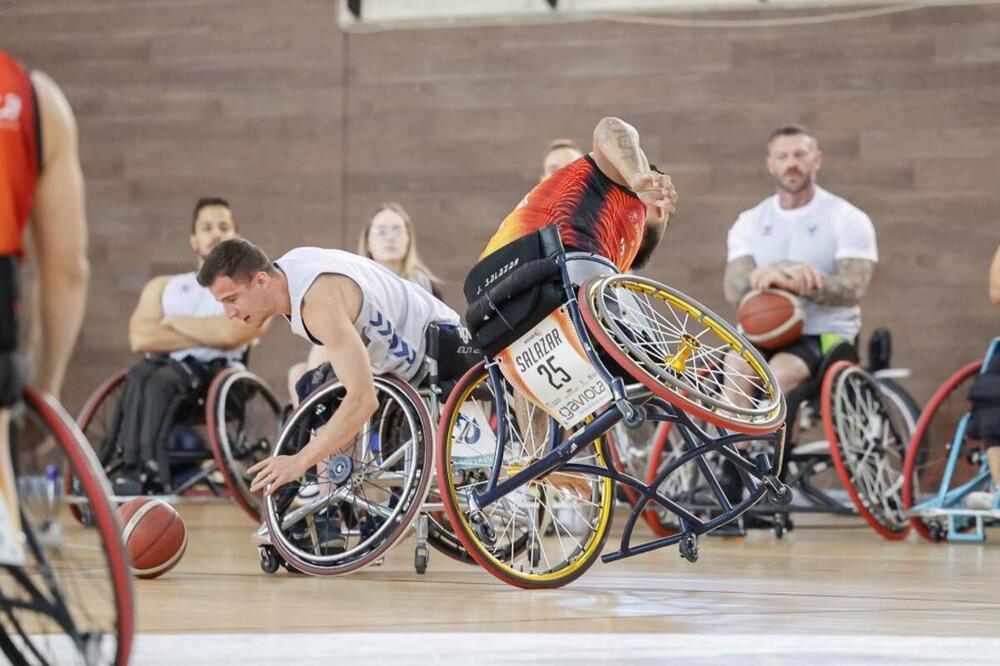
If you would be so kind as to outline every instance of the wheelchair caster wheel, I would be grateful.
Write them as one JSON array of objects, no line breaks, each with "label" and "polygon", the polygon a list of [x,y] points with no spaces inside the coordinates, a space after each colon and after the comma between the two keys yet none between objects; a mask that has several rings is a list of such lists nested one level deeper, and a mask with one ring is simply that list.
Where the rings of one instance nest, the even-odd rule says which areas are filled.
[{"label": "wheelchair caster wheel", "polygon": [[261,570],[265,573],[270,574],[276,573],[281,563],[278,554],[272,547],[266,546],[260,546],[259,549]]},{"label": "wheelchair caster wheel", "polygon": [[781,513],[775,513],[773,516],[772,530],[775,538],[780,539],[789,531],[790,525],[788,524],[786,515]]},{"label": "wheelchair caster wheel", "polygon": [[479,510],[470,516],[470,521],[478,539],[485,545],[492,547],[496,542],[496,533],[485,516]]},{"label": "wheelchair caster wheel", "polygon": [[939,522],[934,522],[928,525],[929,533],[932,541],[936,543],[942,542],[947,540],[947,531],[943,525]]},{"label": "wheelchair caster wheel", "polygon": [[691,533],[686,533],[682,538],[679,543],[680,556],[692,563],[698,561],[699,551],[697,536]]},{"label": "wheelchair caster wheel", "polygon": [[793,496],[792,489],[781,483],[781,492],[775,492],[769,489],[768,492],[768,501],[779,506],[787,506],[792,502]]},{"label": "wheelchair caster wheel", "polygon": [[428,567],[429,553],[426,546],[418,546],[415,548],[414,561],[414,566],[416,573],[421,575],[426,573]]}]

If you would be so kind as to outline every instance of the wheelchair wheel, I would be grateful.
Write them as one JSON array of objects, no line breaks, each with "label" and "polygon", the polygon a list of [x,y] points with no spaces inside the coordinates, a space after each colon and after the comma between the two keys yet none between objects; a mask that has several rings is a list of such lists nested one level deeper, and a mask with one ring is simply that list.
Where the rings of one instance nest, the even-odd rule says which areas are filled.
[{"label": "wheelchair wheel", "polygon": [[[565,585],[583,574],[596,560],[609,533],[614,507],[614,482],[610,478],[556,470],[544,478],[536,479],[480,510],[473,508],[469,498],[488,483],[498,449],[494,392],[482,361],[468,372],[455,387],[442,413],[438,434],[437,467],[443,502],[456,534],[477,562],[493,576],[521,588],[552,588]],[[553,420],[532,418],[542,412],[504,383],[508,438],[503,443],[503,467],[496,471],[500,482],[546,452],[553,433]],[[610,461],[605,442],[600,440],[586,446],[571,462],[606,468]],[[518,426],[518,417],[525,419],[524,427]]]},{"label": "wheelchair wheel", "polygon": [[[454,531],[446,513],[442,510],[426,511],[428,522],[428,543],[441,553],[454,560],[467,564],[476,564],[474,559]],[[436,481],[431,484],[427,502],[441,505],[442,501]]]},{"label": "wheelchair wheel", "polygon": [[[590,280],[581,286],[578,297],[586,326],[600,346],[625,370],[657,395],[692,415],[724,428],[751,434],[768,434],[780,428],[785,419],[785,403],[773,373],[758,351],[731,325],[718,315],[676,290],[646,278],[629,275],[616,275]],[[726,367],[725,360],[728,353],[735,353],[752,368],[749,376]],[[751,391],[726,387],[726,378],[738,378],[751,384]],[[728,393],[741,392],[740,400],[731,399]]]},{"label": "wheelchair wheel", "polygon": [[[41,664],[114,664],[123,666],[129,662],[134,626],[134,605],[130,574],[117,518],[107,498],[108,485],[99,470],[95,456],[78,428],[53,398],[33,389],[26,389],[23,402],[12,411],[11,446],[23,528],[25,535],[26,562],[24,566],[0,566],[0,646],[12,663]],[[91,523],[85,526],[70,517],[71,502],[86,506]],[[75,495],[65,494],[60,476],[72,474],[79,492]]]},{"label": "wheelchair wheel", "polygon": [[[274,491],[263,504],[270,537],[277,552],[296,570],[315,575],[339,575],[356,571],[377,561],[399,539],[406,534],[426,497],[432,472],[433,450],[427,440],[432,427],[424,403],[408,384],[392,377],[374,378],[379,407],[346,449],[308,471],[303,477]],[[279,437],[272,455],[291,455],[302,449],[315,431],[337,409],[346,392],[342,384],[334,380],[316,390],[295,410]]]},{"label": "wheelchair wheel", "polygon": [[832,461],[845,488],[862,517],[882,536],[890,540],[904,539],[909,530],[902,499],[903,469],[906,453],[905,425],[901,424],[892,404],[883,394],[877,381],[862,368],[848,361],[839,361],[831,366],[824,378],[821,396],[821,409],[825,435],[829,444]]},{"label": "wheelchair wheel", "polygon": [[[105,476],[115,471],[112,465],[118,451],[118,438],[121,426],[120,419],[116,413],[117,407],[123,396],[127,371],[122,369],[103,382],[88,398],[78,416],[76,422],[89,446],[93,448],[97,456],[101,474]],[[69,510],[73,517],[82,522],[90,522],[90,516],[86,514],[86,506],[70,504]],[[74,477],[67,472],[64,479],[64,492],[68,495],[74,494]]]},{"label": "wheelchair wheel", "polygon": [[[616,469],[648,484],[653,483],[661,466],[673,460],[673,453],[684,447],[672,423],[660,423],[648,422],[636,431],[631,431],[620,423],[607,433],[608,447]],[[651,501],[643,511],[642,518],[656,536],[669,536],[677,532],[676,518]],[[635,507],[639,501],[639,493],[626,483],[619,483],[618,487],[630,506]],[[663,485],[674,485],[685,476],[679,471],[670,475]],[[668,496],[675,497],[671,487],[658,489]]]},{"label": "wheelchair wheel", "polygon": [[[971,409],[968,393],[972,382],[981,369],[982,359],[963,367],[953,375],[936,391],[927,404],[917,423],[910,440],[904,467],[903,506],[908,510],[938,494],[960,421]],[[957,488],[964,485],[976,477],[979,471],[978,465],[969,455],[961,455],[958,459],[949,484],[949,488]],[[909,517],[910,523],[918,534],[929,541],[939,541],[941,536],[936,528],[918,517]]]},{"label": "wheelchair wheel", "polygon": [[921,414],[921,408],[911,394],[901,385],[890,379],[877,378],[878,383],[882,390],[884,396],[891,403],[901,419],[901,423],[905,428],[905,436],[908,441],[914,430]]},{"label": "wheelchair wheel", "polygon": [[235,501],[258,524],[261,519],[261,498],[250,492],[250,478],[246,470],[268,456],[278,435],[281,405],[265,382],[249,371],[232,368],[217,374],[208,391],[206,403],[207,431],[214,459]]}]

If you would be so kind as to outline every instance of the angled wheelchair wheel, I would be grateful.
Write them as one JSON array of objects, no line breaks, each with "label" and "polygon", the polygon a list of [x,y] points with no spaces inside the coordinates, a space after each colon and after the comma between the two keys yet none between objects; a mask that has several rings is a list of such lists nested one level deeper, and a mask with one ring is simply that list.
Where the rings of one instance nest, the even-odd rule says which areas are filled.
[{"label": "angled wheelchair wheel", "polygon": [[[785,404],[774,375],[760,354],[730,323],[698,302],[667,286],[643,277],[628,275],[615,275],[591,280],[581,286],[578,297],[586,326],[600,346],[625,370],[657,395],[691,415],[727,429],[750,434],[767,434],[778,430],[784,422]],[[749,375],[726,366],[726,356],[731,353],[737,355],[751,368]],[[727,379],[750,383],[750,391],[734,387]]]},{"label": "angled wheelchair wheel", "polygon": [[[962,367],[942,384],[929,400],[914,429],[908,448],[904,468],[903,505],[908,510],[938,495],[960,422],[971,409],[968,393],[973,380],[982,368],[982,359]],[[979,467],[971,455],[959,455],[949,482],[949,488],[958,488],[973,480],[979,472]],[[944,527],[913,516],[908,520],[919,536],[931,541],[938,541]],[[958,443],[961,447],[965,441],[963,437]]]},{"label": "angled wheelchair wheel", "polygon": [[[443,509],[437,509],[429,511],[425,509],[428,522],[428,533],[427,537],[428,543],[441,553],[456,561],[468,564],[476,564],[474,559],[455,532],[447,515]],[[431,504],[438,505],[442,504],[440,491],[435,480],[431,485],[427,500]]]},{"label": "angled wheelchair wheel", "polygon": [[[134,602],[128,563],[120,535],[120,525],[107,497],[109,489],[91,449],[74,423],[53,398],[32,389],[25,390],[22,403],[11,412],[11,447],[25,539],[26,561],[25,566],[0,566],[0,637],[7,637],[2,647],[12,663],[41,664],[126,665],[129,661],[134,629]],[[70,505],[84,507],[90,520],[85,526],[70,516]],[[74,476],[76,492],[71,495],[64,492],[62,476]]]},{"label": "angled wheelchair wheel", "polygon": [[[392,377],[374,377],[378,409],[344,450],[308,471],[303,477],[276,490],[263,503],[270,541],[284,560],[296,570],[315,575],[340,575],[357,571],[375,562],[408,531],[426,498],[432,472],[431,423],[422,400],[408,384]],[[317,389],[293,412],[278,439],[272,455],[290,455],[299,452],[339,406],[346,392],[341,382],[333,381]]]},{"label": "angled wheelchair wheel", "polygon": [[[472,556],[487,571],[504,582],[523,588],[552,588],[565,585],[583,574],[596,560],[609,533],[614,507],[614,483],[610,478],[573,471],[554,471],[546,477],[532,480],[480,510],[474,507],[473,494],[487,485],[495,463],[499,421],[504,418],[509,425],[503,447],[503,463],[497,471],[499,483],[546,453],[553,433],[554,422],[503,382],[505,414],[495,414],[497,402],[483,362],[469,371],[454,388],[442,414],[438,432],[437,469],[443,502],[456,534]],[[607,468],[611,461],[603,439],[587,445],[571,462]]]},{"label": "angled wheelchair wheel", "polygon": [[251,479],[246,470],[269,455],[278,435],[281,410],[281,404],[266,383],[254,374],[245,370],[231,368],[216,375],[208,391],[206,403],[207,431],[214,459],[235,501],[255,522],[261,521],[261,498],[250,492]]},{"label": "angled wheelchair wheel", "polygon": [[[99,385],[86,401],[77,418],[76,422],[89,446],[93,446],[103,475],[115,472],[114,463],[120,459],[120,444],[121,419],[116,410],[123,396],[127,370],[120,370]],[[81,521],[87,521],[91,518],[84,513],[86,508],[76,504],[70,504],[69,509],[74,518]],[[74,493],[74,477],[70,474],[66,474],[64,480],[64,491],[68,496]]]},{"label": "angled wheelchair wheel", "polygon": [[903,505],[903,470],[906,454],[905,424],[901,423],[893,404],[884,395],[878,383],[867,371],[848,361],[840,361],[831,365],[824,378],[821,396],[821,409],[825,436],[829,444],[832,461],[845,488],[862,517],[882,536],[890,540],[902,540],[910,530]]}]

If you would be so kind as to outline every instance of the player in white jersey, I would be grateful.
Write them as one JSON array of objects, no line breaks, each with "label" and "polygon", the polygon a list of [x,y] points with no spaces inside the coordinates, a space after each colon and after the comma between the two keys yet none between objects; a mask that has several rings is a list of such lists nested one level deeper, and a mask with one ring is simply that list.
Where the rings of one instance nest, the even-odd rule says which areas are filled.
[{"label": "player in white jersey", "polygon": [[[786,394],[816,373],[826,353],[842,341],[855,342],[861,326],[860,302],[868,286],[878,257],[875,230],[868,216],[849,202],[819,187],[815,180],[823,158],[816,139],[800,126],[786,126],[773,131],[767,143],[767,167],[777,186],[777,193],[741,214],[728,234],[728,259],[724,280],[725,299],[735,306],[750,289],[779,288],[795,293],[802,299],[805,315],[804,332],[799,340],[780,350],[769,352],[769,360],[782,390]],[[740,362],[734,358],[729,361],[735,367]]]},{"label": "player in white jersey", "polygon": [[[144,288],[129,323],[129,337],[132,350],[147,357],[132,366],[127,377],[121,406],[123,417],[121,441],[126,465],[113,479],[117,495],[161,491],[166,480],[163,473],[167,443],[177,402],[196,392],[204,392],[213,375],[225,367],[241,360],[249,343],[264,333],[266,322],[252,328],[225,317],[222,308],[207,290],[198,283],[194,271],[182,274],[154,277]],[[220,242],[237,236],[237,227],[229,203],[220,197],[205,197],[197,202],[193,213],[190,240],[199,267],[212,249]]]},{"label": "player in white jersey", "polygon": [[[460,329],[459,315],[425,290],[367,258],[339,250],[306,247],[294,249],[272,263],[262,251],[247,240],[231,240],[219,244],[210,254],[197,275],[199,283],[209,288],[230,317],[253,326],[279,314],[287,319],[294,333],[323,348],[335,374],[346,390],[346,395],[330,419],[296,455],[271,457],[248,470],[255,475],[250,491],[270,493],[347,447],[378,407],[373,374],[394,374],[405,380],[415,380],[425,357],[427,328],[432,324]],[[457,348],[441,350],[445,354],[462,354]]]}]

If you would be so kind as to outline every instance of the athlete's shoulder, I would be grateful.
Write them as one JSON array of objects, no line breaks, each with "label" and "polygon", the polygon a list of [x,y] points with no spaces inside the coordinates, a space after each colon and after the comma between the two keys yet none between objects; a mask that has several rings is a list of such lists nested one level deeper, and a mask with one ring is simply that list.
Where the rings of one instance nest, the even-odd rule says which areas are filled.
[{"label": "athlete's shoulder", "polygon": [[832,193],[824,189],[817,187],[816,195],[820,202],[828,208],[833,214],[834,219],[842,224],[854,224],[871,225],[870,217],[860,208],[845,198]]},{"label": "athlete's shoulder", "polygon": [[743,211],[738,215],[734,226],[752,226],[758,224],[775,206],[775,202],[777,194],[765,198],[752,207]]}]

